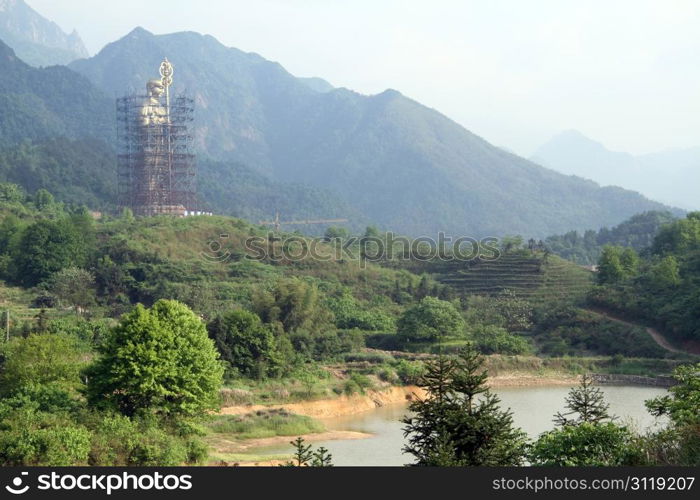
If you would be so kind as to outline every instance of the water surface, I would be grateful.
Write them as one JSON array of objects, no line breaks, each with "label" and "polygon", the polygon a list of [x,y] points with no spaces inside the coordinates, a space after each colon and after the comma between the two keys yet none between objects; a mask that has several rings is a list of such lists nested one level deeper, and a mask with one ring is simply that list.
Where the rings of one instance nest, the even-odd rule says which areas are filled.
[{"label": "water surface", "polygon": [[[315,442],[313,447],[324,446],[333,454],[333,464],[341,466],[399,466],[412,462],[412,457],[401,453],[404,442],[401,419],[407,413],[406,404],[398,403],[355,415],[322,420],[327,429],[359,431],[374,434],[371,438],[356,440]],[[493,390],[501,399],[502,408],[511,407],[515,423],[532,437],[553,427],[552,418],[555,413],[564,409],[564,399],[571,388],[560,386],[532,387],[501,388]],[[602,390],[613,414],[619,416],[621,421],[632,424],[640,431],[662,424],[647,412],[644,406],[644,401],[666,393],[665,389],[650,387],[624,386],[603,386]],[[256,454],[286,454],[291,452],[291,446],[275,446],[250,450]]]}]

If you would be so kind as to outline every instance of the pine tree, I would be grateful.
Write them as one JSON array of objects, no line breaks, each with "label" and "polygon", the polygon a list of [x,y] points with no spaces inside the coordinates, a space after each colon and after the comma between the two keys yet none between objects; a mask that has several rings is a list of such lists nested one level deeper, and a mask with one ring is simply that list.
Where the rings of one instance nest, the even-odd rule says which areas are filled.
[{"label": "pine tree", "polygon": [[295,447],[293,458],[293,460],[287,465],[300,467],[308,465],[311,460],[313,456],[313,452],[311,450],[311,445],[304,445],[304,439],[298,436],[297,439],[289,443]]},{"label": "pine tree", "polygon": [[455,360],[442,356],[428,363],[425,374],[419,384],[427,393],[427,398],[414,400],[408,408],[416,415],[402,419],[405,424],[404,434],[409,440],[403,450],[417,458],[415,465],[432,466],[496,466],[519,465],[523,463],[526,450],[526,434],[513,426],[512,413],[499,408],[500,399],[486,387],[487,374],[483,369],[483,359],[472,346],[467,346]]},{"label": "pine tree", "polygon": [[332,461],[332,456],[325,447],[320,447],[314,451],[311,445],[306,445],[304,440],[301,436],[289,443],[295,448],[292,460],[285,463],[284,465],[290,467],[304,467],[308,466],[315,467],[329,467],[333,466]]},{"label": "pine tree", "polygon": [[[599,389],[593,387],[593,381],[590,376],[584,375],[578,388],[572,388],[565,400],[566,406],[570,411],[563,414],[559,412],[555,415],[554,420],[556,425],[561,426],[578,425],[582,423],[588,423],[597,424],[602,422],[615,420],[616,417],[612,416],[608,413],[609,405],[605,401],[603,392]],[[573,415],[579,415],[575,418],[567,418]]]},{"label": "pine tree", "polygon": [[316,467],[332,467],[332,456],[325,447],[320,447],[315,451],[313,453],[311,462],[311,466]]}]

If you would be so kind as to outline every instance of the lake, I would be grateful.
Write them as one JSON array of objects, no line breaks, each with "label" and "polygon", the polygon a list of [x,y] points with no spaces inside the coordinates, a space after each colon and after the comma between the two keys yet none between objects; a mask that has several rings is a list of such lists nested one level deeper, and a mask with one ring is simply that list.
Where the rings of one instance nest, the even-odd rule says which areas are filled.
[{"label": "lake", "polygon": [[[334,466],[400,466],[411,462],[412,457],[401,453],[404,442],[402,430],[403,425],[399,421],[407,412],[405,404],[401,403],[354,415],[322,420],[327,429],[359,431],[374,434],[371,438],[356,440],[342,440],[313,442],[314,447],[325,446],[333,456]],[[501,408],[511,407],[515,423],[532,437],[553,427],[552,418],[555,413],[564,409],[564,400],[570,388],[562,386],[500,388],[493,391],[502,399]],[[643,405],[645,400],[665,394],[666,390],[662,388],[631,386],[601,386],[611,410],[621,421],[632,423],[639,431],[663,424],[648,413]],[[256,454],[286,454],[292,451],[291,446],[274,446],[249,450]]]}]

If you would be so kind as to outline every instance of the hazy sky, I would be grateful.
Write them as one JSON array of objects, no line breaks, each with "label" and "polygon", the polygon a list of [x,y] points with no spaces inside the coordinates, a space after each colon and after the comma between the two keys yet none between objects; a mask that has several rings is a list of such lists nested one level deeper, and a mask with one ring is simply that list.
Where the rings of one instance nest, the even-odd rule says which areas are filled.
[{"label": "hazy sky", "polygon": [[572,127],[616,150],[642,153],[671,148],[700,146],[700,0],[482,0],[478,1],[454,0],[196,0],[26,0],[33,8],[68,31],[76,28],[92,54],[139,25],[155,33],[191,30],[216,36],[222,43],[278,61],[296,76],[321,76],[335,85],[370,94],[392,88],[438,110],[493,143],[526,156],[555,133]]}]

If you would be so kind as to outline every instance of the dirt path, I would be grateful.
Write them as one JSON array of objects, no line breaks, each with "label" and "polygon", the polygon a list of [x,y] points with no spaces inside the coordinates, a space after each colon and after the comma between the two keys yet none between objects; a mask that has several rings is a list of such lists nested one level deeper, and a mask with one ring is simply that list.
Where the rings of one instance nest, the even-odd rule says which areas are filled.
[{"label": "dirt path", "polygon": [[646,331],[659,346],[671,352],[684,354],[685,353],[700,354],[700,350],[696,349],[691,349],[685,350],[679,349],[670,344],[666,338],[657,330],[654,328],[630,322],[602,310],[592,309],[585,309],[585,310],[602,316],[612,321],[632,327],[645,328]]}]

